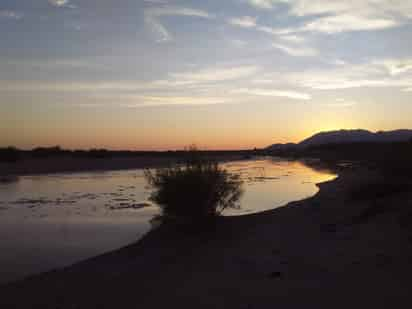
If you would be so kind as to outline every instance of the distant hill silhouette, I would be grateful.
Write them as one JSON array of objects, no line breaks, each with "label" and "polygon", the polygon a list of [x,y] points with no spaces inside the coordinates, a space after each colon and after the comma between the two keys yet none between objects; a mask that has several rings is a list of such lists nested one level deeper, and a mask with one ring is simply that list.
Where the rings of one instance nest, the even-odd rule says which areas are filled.
[{"label": "distant hill silhouette", "polygon": [[333,144],[342,144],[365,143],[382,143],[405,142],[412,140],[412,130],[401,129],[401,130],[372,132],[365,130],[357,129],[359,130],[343,130],[323,132],[318,133],[304,140],[297,144],[290,143],[286,144],[274,144],[266,148],[266,150],[273,151],[285,151],[297,149],[302,149],[324,145]]}]

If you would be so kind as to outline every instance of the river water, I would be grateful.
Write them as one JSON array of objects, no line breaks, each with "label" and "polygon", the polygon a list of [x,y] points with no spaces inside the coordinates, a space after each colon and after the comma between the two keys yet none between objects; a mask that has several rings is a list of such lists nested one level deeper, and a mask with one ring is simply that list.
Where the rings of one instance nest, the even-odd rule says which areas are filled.
[{"label": "river water", "polygon": [[[94,172],[29,176],[24,176],[13,182],[0,184],[0,284],[22,278],[28,275],[66,266],[81,260],[116,249],[136,241],[151,229],[150,219],[159,213],[158,207],[146,201],[150,192],[146,184],[142,170],[126,170],[124,171]],[[337,176],[331,172],[315,169],[301,162],[272,159],[260,159],[229,162],[222,165],[229,171],[240,174],[244,182],[244,194],[241,200],[239,209],[227,210],[224,215],[245,215],[283,206],[289,202],[303,199],[314,195],[318,190],[315,184],[333,179]]]}]

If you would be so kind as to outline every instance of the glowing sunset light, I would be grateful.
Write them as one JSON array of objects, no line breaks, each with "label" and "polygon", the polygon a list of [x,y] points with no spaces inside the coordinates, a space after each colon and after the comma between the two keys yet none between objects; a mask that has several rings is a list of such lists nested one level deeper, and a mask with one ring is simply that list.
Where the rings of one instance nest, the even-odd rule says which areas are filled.
[{"label": "glowing sunset light", "polygon": [[23,1],[5,1],[0,7],[0,24],[4,37],[0,44],[0,147],[12,145],[23,148],[57,145],[68,148],[103,147],[113,149],[179,149],[188,144],[195,143],[206,149],[239,149],[261,147],[277,142],[297,142],[316,132],[339,129],[362,128],[374,131],[412,127],[412,107],[410,103],[412,92],[412,44],[410,38],[412,27],[412,5],[406,0],[395,5],[389,0],[351,2],[295,0],[289,1],[255,1],[233,0],[223,3],[219,1],[131,1],[119,3],[112,1],[41,0],[34,3]]}]

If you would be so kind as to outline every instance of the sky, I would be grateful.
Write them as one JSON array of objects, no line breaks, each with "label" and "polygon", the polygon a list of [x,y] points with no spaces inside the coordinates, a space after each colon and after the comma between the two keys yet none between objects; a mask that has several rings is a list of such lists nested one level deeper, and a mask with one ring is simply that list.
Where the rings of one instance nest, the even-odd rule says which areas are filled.
[{"label": "sky", "polygon": [[412,127],[412,0],[211,0],[205,1],[157,0],[0,0],[0,147],[11,145],[26,149],[41,146],[59,145],[69,149],[90,148],[152,150],[179,149],[194,143],[201,149],[241,149],[261,147],[280,142],[297,142],[314,133],[327,130],[361,128],[373,131]]}]

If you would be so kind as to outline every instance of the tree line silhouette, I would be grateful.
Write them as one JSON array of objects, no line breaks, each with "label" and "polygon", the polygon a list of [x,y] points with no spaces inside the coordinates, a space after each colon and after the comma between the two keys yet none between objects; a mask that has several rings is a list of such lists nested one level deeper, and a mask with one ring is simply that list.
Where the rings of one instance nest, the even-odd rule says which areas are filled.
[{"label": "tree line silhouette", "polygon": [[[13,163],[23,159],[32,158],[49,158],[62,157],[85,158],[104,159],[102,158],[137,157],[163,157],[182,158],[185,154],[185,150],[153,151],[142,151],[120,150],[97,149],[81,150],[74,150],[64,149],[59,146],[54,146],[52,147],[37,147],[31,150],[24,150],[13,147],[0,148],[0,162],[6,162]],[[239,155],[245,158],[250,157],[254,152],[250,150],[219,151],[209,150],[202,150],[201,153],[209,157],[229,155]]]}]

